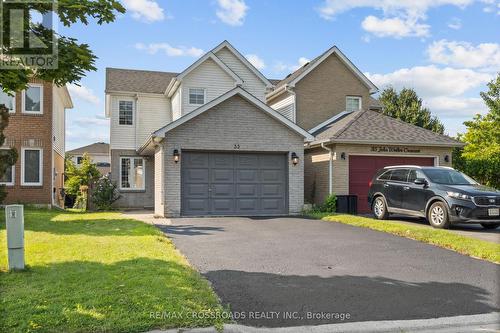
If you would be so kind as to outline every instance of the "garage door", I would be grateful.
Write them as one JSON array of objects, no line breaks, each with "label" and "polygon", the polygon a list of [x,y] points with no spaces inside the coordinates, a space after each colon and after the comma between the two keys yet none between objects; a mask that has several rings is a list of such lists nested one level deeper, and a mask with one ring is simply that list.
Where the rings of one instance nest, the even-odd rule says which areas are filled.
[{"label": "garage door", "polygon": [[377,171],[378,170],[386,166],[397,165],[409,165],[430,166],[434,166],[434,158],[430,157],[399,157],[377,156],[351,156],[349,158],[349,194],[358,196],[358,212],[363,213],[371,212],[367,202],[367,196],[369,188],[369,183]]},{"label": "garage door", "polygon": [[183,215],[275,215],[288,213],[287,200],[287,154],[260,154],[238,153],[198,152],[184,152],[182,157],[181,196],[181,210]]}]

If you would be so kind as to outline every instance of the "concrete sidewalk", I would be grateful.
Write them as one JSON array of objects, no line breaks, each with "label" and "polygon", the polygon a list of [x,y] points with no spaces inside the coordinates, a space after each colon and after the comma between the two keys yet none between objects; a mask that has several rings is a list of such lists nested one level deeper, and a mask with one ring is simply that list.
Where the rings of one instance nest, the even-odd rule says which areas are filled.
[{"label": "concrete sidewalk", "polygon": [[[304,326],[280,328],[259,328],[230,324],[224,325],[223,333],[262,333],[266,332],[275,333],[292,333],[296,332],[319,333],[338,333],[371,332],[375,333],[380,332],[407,332],[430,333],[441,333],[500,332],[500,313],[494,313],[466,316],[446,317],[433,319],[415,320],[383,321],[373,321],[313,326]],[[148,332],[150,333],[214,333],[218,332],[214,327],[207,328],[185,329],[176,329],[164,331],[158,330]]]}]

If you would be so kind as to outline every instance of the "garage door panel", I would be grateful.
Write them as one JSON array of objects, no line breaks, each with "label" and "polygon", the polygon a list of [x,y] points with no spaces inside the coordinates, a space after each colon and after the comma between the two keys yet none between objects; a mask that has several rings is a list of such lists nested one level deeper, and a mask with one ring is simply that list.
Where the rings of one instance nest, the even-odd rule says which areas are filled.
[{"label": "garage door panel", "polygon": [[232,169],[225,169],[213,168],[210,173],[211,177],[211,182],[220,183],[233,183],[234,181],[234,170]]},{"label": "garage door panel", "polygon": [[383,167],[395,165],[409,165],[430,166],[434,166],[434,158],[430,157],[379,156],[371,156],[351,155],[349,158],[349,194],[358,196],[358,212],[363,213],[370,212],[370,207],[368,206],[367,197],[369,189],[369,183],[377,171]]},{"label": "garage door panel", "polygon": [[208,198],[209,192],[209,187],[208,183],[203,184],[201,183],[199,184],[186,184],[185,189],[185,195],[189,197],[198,198]]},{"label": "garage door panel", "polygon": [[234,197],[234,186],[231,182],[230,184],[212,184],[211,187],[211,191],[210,193],[211,197],[217,198],[226,197]]},{"label": "garage door panel", "polygon": [[191,153],[183,155],[184,162],[188,165],[193,168],[207,168],[209,164],[209,159],[207,154],[201,153]]},{"label": "garage door panel", "polygon": [[254,170],[236,170],[236,181],[239,182],[258,182],[258,170],[256,169]]},{"label": "garage door panel", "polygon": [[281,170],[274,170],[264,169],[266,170],[261,170],[261,181],[264,182],[278,182],[282,181],[284,176]]},{"label": "garage door panel", "polygon": [[287,214],[287,159],[285,154],[230,153],[207,152],[201,153],[184,152],[182,164],[182,183],[181,187],[182,195],[181,209],[183,215],[246,215]]},{"label": "garage door panel", "polygon": [[257,197],[258,193],[258,184],[237,184],[236,187],[236,197],[244,197],[246,196]]},{"label": "garage door panel", "polygon": [[264,197],[274,197],[278,196],[279,197],[283,191],[282,184],[262,184],[261,187],[261,196]]},{"label": "garage door panel", "polygon": [[199,182],[208,183],[209,181],[209,174],[208,169],[186,169],[185,172],[185,179],[186,183],[201,183]]}]

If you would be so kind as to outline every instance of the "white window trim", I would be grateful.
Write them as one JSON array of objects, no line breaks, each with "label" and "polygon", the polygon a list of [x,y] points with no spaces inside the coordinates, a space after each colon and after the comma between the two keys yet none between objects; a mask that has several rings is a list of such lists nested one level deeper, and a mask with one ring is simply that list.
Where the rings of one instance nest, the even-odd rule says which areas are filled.
[{"label": "white window trim", "polygon": [[[38,148],[24,147],[25,148],[21,148],[21,185],[24,186],[43,186],[43,150],[42,148]],[[37,150],[40,152],[39,169],[40,181],[36,183],[32,183],[28,182],[25,181],[25,151],[27,150]]]},{"label": "white window trim", "polygon": [[16,93],[14,92],[12,97],[13,99],[13,106],[12,110],[9,111],[10,114],[15,114],[16,112]]},{"label": "white window trim", "polygon": [[[12,174],[12,182],[0,182],[0,185],[10,186],[14,186],[15,184],[15,164],[11,166]],[[0,148],[0,150],[9,150],[9,148]]]},{"label": "white window trim", "polygon": [[44,93],[42,84],[30,84],[27,86],[32,87],[39,87],[40,89],[40,111],[27,111],[25,107],[26,95],[26,90],[23,90],[22,95],[22,113],[27,114],[43,114],[44,108],[43,93]]},{"label": "white window trim", "polygon": [[[206,88],[196,87],[189,87],[188,90],[188,104],[191,105],[196,106],[200,106],[206,104]],[[203,90],[203,102],[202,104],[198,104],[192,103],[190,101],[190,94],[191,96],[190,90],[193,89],[198,89]]]},{"label": "white window trim", "polygon": [[[346,111],[357,111],[362,110],[362,97],[360,96],[353,96],[350,95],[346,96]],[[347,110],[347,103],[348,99],[355,99],[359,100],[359,109],[357,110]]]},{"label": "white window trim", "polygon": [[[128,128],[133,127],[136,122],[135,116],[136,112],[135,113],[136,107],[136,101],[128,99],[119,99],[118,102],[118,106],[117,110],[118,114],[118,126],[124,127]],[[120,124],[120,102],[132,102],[132,123],[131,125],[125,124]]]},{"label": "white window trim", "polygon": [[[146,181],[146,163],[145,159],[139,156],[123,156],[121,157],[120,157],[119,178],[119,187],[121,191],[132,191],[130,192],[137,191],[145,191]],[[142,159],[143,171],[143,187],[139,188],[126,188],[122,187],[122,160],[124,159]],[[129,175],[130,177],[130,172]]]}]

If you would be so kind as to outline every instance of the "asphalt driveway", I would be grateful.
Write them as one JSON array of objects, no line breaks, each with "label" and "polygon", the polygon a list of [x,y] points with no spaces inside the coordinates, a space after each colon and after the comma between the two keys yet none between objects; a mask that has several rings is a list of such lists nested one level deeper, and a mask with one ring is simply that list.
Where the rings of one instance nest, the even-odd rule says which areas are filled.
[{"label": "asphalt driveway", "polygon": [[229,306],[237,322],[248,325],[272,327],[335,323],[356,321],[420,319],[489,313],[500,310],[500,265],[464,256],[454,252],[411,240],[367,229],[323,221],[295,218],[174,218],[171,226],[159,226],[173,241],[177,247],[200,272],[210,280],[222,303]]}]

